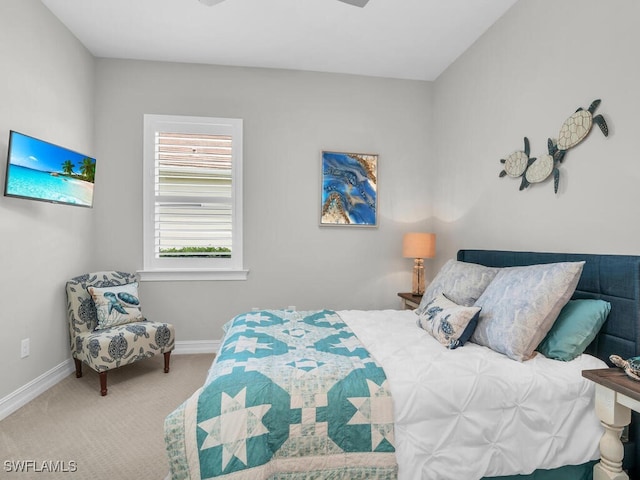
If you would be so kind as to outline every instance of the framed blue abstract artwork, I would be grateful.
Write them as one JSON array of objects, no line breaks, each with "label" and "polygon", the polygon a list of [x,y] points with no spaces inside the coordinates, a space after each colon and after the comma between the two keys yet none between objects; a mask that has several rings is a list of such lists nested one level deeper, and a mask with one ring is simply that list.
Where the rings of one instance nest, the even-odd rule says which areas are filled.
[{"label": "framed blue abstract artwork", "polygon": [[377,227],[377,173],[378,155],[323,151],[322,156],[322,172],[321,176],[322,184],[320,226],[354,226]]}]

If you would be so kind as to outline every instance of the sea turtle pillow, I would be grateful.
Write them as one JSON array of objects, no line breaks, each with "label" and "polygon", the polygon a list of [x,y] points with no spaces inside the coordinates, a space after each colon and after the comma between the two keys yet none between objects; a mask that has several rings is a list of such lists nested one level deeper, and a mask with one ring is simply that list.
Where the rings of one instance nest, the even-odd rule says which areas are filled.
[{"label": "sea turtle pillow", "polygon": [[443,345],[450,349],[454,349],[463,345],[471,336],[477,324],[480,311],[480,307],[471,307],[461,306],[448,299],[444,294],[440,293],[438,296],[426,305],[424,310],[419,316],[417,321],[418,325],[426,331]]},{"label": "sea turtle pillow", "polygon": [[129,284],[107,287],[98,287],[88,286],[87,290],[96,305],[97,323],[95,330],[99,330],[125,324],[144,320],[141,312],[140,303],[138,295],[138,283],[134,282]]}]

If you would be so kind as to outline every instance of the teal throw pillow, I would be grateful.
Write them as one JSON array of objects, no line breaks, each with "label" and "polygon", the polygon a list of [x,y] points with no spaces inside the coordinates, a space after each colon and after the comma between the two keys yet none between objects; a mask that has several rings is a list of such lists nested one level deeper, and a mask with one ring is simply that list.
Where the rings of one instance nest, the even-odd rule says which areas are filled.
[{"label": "teal throw pillow", "polygon": [[582,354],[587,347],[593,340],[606,320],[611,308],[610,303],[602,300],[590,299],[570,300],[563,308],[554,324],[536,350],[548,358],[564,361],[569,361]]}]

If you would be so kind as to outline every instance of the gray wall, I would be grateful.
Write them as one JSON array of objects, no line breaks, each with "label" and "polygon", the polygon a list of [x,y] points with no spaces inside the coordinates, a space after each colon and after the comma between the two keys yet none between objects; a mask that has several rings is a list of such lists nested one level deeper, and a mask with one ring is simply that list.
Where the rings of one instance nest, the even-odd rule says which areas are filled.
[{"label": "gray wall", "polygon": [[[292,71],[100,59],[97,64],[96,101],[96,146],[100,167],[94,212],[97,218],[94,268],[142,269],[142,130],[144,113],[244,118],[244,260],[250,271],[248,281],[166,282],[143,282],[140,292],[147,317],[175,324],[178,340],[209,340],[221,338],[221,326],[233,316],[254,307],[279,308],[294,305],[299,309],[399,308],[398,292],[410,289],[411,260],[401,258],[402,235],[409,230],[430,228],[430,196],[425,184],[431,160],[431,83]],[[319,228],[320,158],[322,149],[379,154],[379,228]]]},{"label": "gray wall", "polygon": [[[593,0],[520,0],[492,28],[436,80],[434,94],[434,134],[436,149],[431,169],[435,229],[439,235],[438,263],[442,263],[460,248],[495,248],[525,250],[625,254],[640,254],[640,168],[637,139],[640,128],[640,63],[638,59],[640,3],[635,0],[604,2]],[[610,133],[606,139],[596,126],[583,143],[569,151],[561,167],[560,189],[556,196],[551,182],[535,185],[523,192],[518,191],[519,180],[498,177],[501,166],[499,159],[522,147],[523,136],[530,138],[533,157],[546,151],[547,137],[556,137],[564,120],[580,106],[587,108],[596,97],[603,99],[599,109],[608,122]]]},{"label": "gray wall", "polygon": [[[2,241],[0,256],[2,275],[0,282],[1,321],[0,346],[0,399],[66,360],[69,356],[64,285],[66,279],[83,271],[92,263],[92,225],[96,212],[89,209],[0,197],[0,237]],[[36,0],[1,0],[0,5],[0,142],[0,184],[4,184],[7,145],[10,128],[92,155],[94,60],[85,48]],[[31,355],[20,360],[20,341],[30,337]]]},{"label": "gray wall", "polygon": [[[0,91],[0,153],[4,162],[8,129],[16,129],[98,156],[96,207],[91,210],[0,198],[3,278],[2,283],[3,332],[0,336],[0,399],[67,358],[63,286],[66,278],[91,268],[141,269],[141,209],[142,114],[157,113],[243,117],[245,121],[245,261],[251,272],[247,282],[209,282],[143,283],[141,295],[149,318],[175,322],[180,340],[219,339],[221,325],[234,314],[252,307],[347,308],[397,307],[395,292],[408,289],[411,261],[400,257],[401,233],[416,229],[434,230],[438,235],[437,259],[427,262],[428,276],[460,247],[640,254],[638,213],[640,173],[636,141],[640,103],[640,68],[637,56],[640,34],[633,24],[640,16],[640,4],[635,0],[600,2],[593,0],[521,0],[433,84],[313,73],[108,60],[98,60],[94,84],[93,59],[37,0],[3,0],[0,4],[0,73],[5,88]],[[380,153],[380,226],[377,230],[318,228],[319,162],[321,149]],[[517,180],[498,177],[500,158],[521,147],[522,137],[529,136],[534,155],[544,151],[547,137],[556,135],[566,116],[598,97],[610,127],[609,139],[595,129],[584,143],[569,152],[562,167],[560,190],[556,196],[549,182],[519,193]],[[20,338],[31,337],[31,357],[19,360]],[[92,146],[92,123],[95,119],[96,135]]]}]

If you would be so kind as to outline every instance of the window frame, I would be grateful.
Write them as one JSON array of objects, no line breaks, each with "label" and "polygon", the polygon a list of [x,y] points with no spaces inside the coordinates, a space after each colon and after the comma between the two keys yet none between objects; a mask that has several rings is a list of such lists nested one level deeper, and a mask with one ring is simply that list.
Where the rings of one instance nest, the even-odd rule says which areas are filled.
[{"label": "window frame", "polygon": [[[142,281],[209,280],[246,280],[248,273],[243,263],[242,167],[243,119],[171,115],[144,114],[143,148],[143,269],[138,272]],[[156,188],[155,169],[156,135],[157,131],[214,135],[232,135],[232,180],[231,195],[232,217],[232,258],[155,258],[155,216]]]}]

